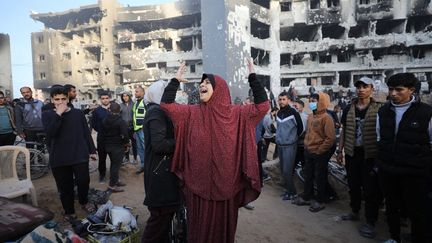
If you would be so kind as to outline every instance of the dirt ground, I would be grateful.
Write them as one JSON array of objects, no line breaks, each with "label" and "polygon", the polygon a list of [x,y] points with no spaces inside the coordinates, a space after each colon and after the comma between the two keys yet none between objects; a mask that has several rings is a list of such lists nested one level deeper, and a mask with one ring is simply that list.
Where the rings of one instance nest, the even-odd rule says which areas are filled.
[{"label": "dirt ground", "polygon": [[[377,226],[378,232],[377,238],[373,240],[362,238],[358,233],[358,229],[361,225],[361,221],[355,222],[345,222],[338,219],[341,214],[349,211],[347,189],[341,185],[336,186],[340,200],[327,204],[325,210],[315,213],[308,212],[308,207],[300,207],[292,204],[288,201],[282,201],[280,195],[282,191],[277,178],[266,183],[259,198],[253,204],[254,210],[240,208],[236,238],[236,242],[272,242],[276,243],[295,242],[350,242],[354,243],[367,242],[379,242],[385,240],[387,236],[387,228],[384,222],[384,215],[380,211],[380,218]],[[120,169],[120,178],[127,184],[125,192],[112,194],[110,198],[115,205],[126,205],[134,208],[133,213],[139,215],[138,221],[140,229],[142,230],[149,215],[146,207],[142,204],[144,197],[143,174],[135,175],[136,165],[128,164]],[[38,201],[40,206],[55,212],[55,220],[62,221],[62,209],[53,177],[51,173],[44,177],[34,181],[38,196]],[[102,190],[107,189],[107,183],[101,185],[98,181],[98,172],[96,171],[91,174],[91,182],[90,187]],[[268,162],[269,169],[274,178],[277,173],[277,168],[273,165],[278,161]],[[84,212],[79,208],[77,200],[75,206],[79,217],[85,217]],[[302,185],[298,181],[297,189],[302,192]],[[97,166],[97,162],[91,162],[91,166]]]}]

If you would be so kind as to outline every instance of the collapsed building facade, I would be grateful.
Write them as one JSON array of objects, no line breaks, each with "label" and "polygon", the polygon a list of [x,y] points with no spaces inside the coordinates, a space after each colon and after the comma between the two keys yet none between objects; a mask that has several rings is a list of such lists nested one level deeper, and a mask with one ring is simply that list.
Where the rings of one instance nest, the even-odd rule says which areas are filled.
[{"label": "collapsed building facade", "polygon": [[59,13],[31,14],[32,18],[43,23],[46,28],[42,32],[32,33],[33,61],[35,87],[47,91],[49,85],[71,83],[78,87],[80,97],[93,100],[100,90],[109,90],[116,95],[125,90],[131,90],[135,84],[150,85],[153,81],[173,77],[182,60],[189,66],[185,77],[192,81],[199,81],[203,72],[217,73],[227,80],[230,86],[233,97],[245,98],[248,93],[246,57],[253,56],[258,76],[269,90],[276,94],[291,85],[301,94],[306,94],[311,85],[318,89],[331,88],[335,90],[352,87],[354,80],[363,75],[382,81],[391,74],[398,72],[414,72],[421,81],[432,80],[432,5],[429,0],[284,0],[277,1],[261,0],[182,0],[166,4],[146,6],[122,7],[114,0],[100,0],[98,4],[86,6]]},{"label": "collapsed building facade", "polygon": [[11,55],[10,40],[9,35],[0,33],[0,90],[4,92],[6,98],[7,97],[12,98],[13,96],[13,90],[11,62]]}]

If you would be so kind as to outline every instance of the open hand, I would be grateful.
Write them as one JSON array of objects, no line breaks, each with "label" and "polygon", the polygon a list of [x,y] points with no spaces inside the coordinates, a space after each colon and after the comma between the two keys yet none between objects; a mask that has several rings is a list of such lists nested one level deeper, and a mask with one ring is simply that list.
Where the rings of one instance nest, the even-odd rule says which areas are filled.
[{"label": "open hand", "polygon": [[175,78],[180,82],[186,83],[188,82],[187,80],[183,78],[183,76],[186,71],[186,63],[183,61],[180,66],[176,74]]},{"label": "open hand", "polygon": [[93,161],[97,160],[97,155],[95,154],[90,154],[91,161],[92,159]]},{"label": "open hand", "polygon": [[57,105],[56,106],[56,112],[58,115],[62,115],[64,112],[68,110],[68,107],[66,103],[62,103]]},{"label": "open hand", "polygon": [[254,73],[255,73],[253,60],[250,56],[248,59],[247,57],[247,63],[249,74]]}]

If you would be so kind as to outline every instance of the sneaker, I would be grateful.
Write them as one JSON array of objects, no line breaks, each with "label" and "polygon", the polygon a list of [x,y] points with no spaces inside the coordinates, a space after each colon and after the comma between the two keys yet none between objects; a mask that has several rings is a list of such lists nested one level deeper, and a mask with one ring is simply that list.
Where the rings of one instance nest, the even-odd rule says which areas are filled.
[{"label": "sneaker", "polygon": [[300,196],[296,197],[295,199],[291,200],[292,204],[294,204],[300,206],[310,205],[310,201],[306,200],[305,200]]},{"label": "sneaker", "polygon": [[126,184],[120,181],[119,180],[116,184],[117,187],[122,187],[126,186]]},{"label": "sneaker", "polygon": [[392,239],[388,239],[388,240],[381,242],[384,243],[398,243],[396,240]]},{"label": "sneaker", "polygon": [[254,210],[254,206],[250,204],[247,204],[243,207],[249,210]]},{"label": "sneaker", "polygon": [[318,212],[324,209],[325,207],[323,203],[320,203],[316,201],[312,202],[312,203],[309,209],[310,212]]},{"label": "sneaker", "polygon": [[283,201],[294,200],[297,196],[294,194],[292,194],[286,193],[282,198]]},{"label": "sneaker", "polygon": [[359,220],[359,216],[358,213],[356,213],[350,212],[350,213],[342,215],[341,218],[342,220],[349,221],[357,221]]},{"label": "sneaker", "polygon": [[267,177],[266,175],[263,179],[263,183],[264,182],[268,181],[272,179],[268,174]]},{"label": "sneaker", "polygon": [[99,182],[100,184],[104,184],[106,181],[105,180],[105,176],[100,176],[99,178]]},{"label": "sneaker", "polygon": [[137,175],[143,173],[144,172],[144,168],[142,167],[140,167],[136,172]]},{"label": "sneaker", "polygon": [[359,230],[360,235],[366,238],[375,238],[376,234],[376,232],[374,226],[370,224],[366,223],[367,224],[362,225]]}]

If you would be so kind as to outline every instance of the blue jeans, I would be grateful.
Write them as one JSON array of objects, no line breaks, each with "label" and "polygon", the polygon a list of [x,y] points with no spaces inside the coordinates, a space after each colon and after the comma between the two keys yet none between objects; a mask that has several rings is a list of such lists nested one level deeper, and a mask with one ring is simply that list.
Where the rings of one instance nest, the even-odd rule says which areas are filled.
[{"label": "blue jeans", "polygon": [[137,151],[138,155],[140,158],[141,163],[141,167],[144,168],[145,149],[144,137],[144,133],[142,129],[137,131],[136,131],[134,135],[135,135],[136,142],[137,146]]}]

